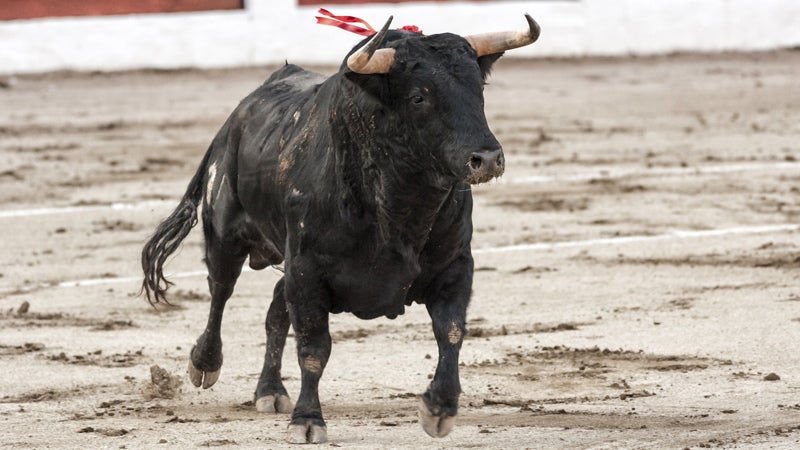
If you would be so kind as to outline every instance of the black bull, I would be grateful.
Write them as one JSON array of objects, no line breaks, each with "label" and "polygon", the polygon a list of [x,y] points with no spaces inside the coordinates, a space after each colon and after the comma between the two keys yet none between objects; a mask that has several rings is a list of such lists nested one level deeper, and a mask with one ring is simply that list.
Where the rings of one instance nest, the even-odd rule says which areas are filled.
[{"label": "black bull", "polygon": [[[529,28],[521,32],[492,33],[463,37],[448,33],[427,36],[407,31],[388,31],[389,21],[374,38],[357,46],[338,72],[330,78],[287,64],[239,104],[214,139],[177,209],[161,223],[143,249],[144,293],[151,303],[163,302],[168,285],[162,266],[197,222],[197,208],[201,201],[211,304],[208,323],[191,352],[189,370],[192,383],[207,389],[217,381],[222,363],[221,318],[246,258],[254,270],[285,262],[285,276],[276,284],[266,320],[267,340],[265,362],[254,394],[258,411],[292,413],[288,441],[322,443],[327,436],[318,396],[318,384],[330,354],[329,313],[350,312],[361,318],[396,317],[414,302],[426,305],[440,353],[434,378],[420,400],[420,421],[426,433],[438,438],[452,430],[460,392],[457,357],[465,334],[466,310],[470,299],[473,271],[470,184],[485,182],[503,173],[503,153],[487,124],[483,108],[483,84],[493,62],[506,50],[536,41],[540,27],[527,15]],[[294,407],[281,380],[281,359],[290,323],[294,330],[303,383]]]}]

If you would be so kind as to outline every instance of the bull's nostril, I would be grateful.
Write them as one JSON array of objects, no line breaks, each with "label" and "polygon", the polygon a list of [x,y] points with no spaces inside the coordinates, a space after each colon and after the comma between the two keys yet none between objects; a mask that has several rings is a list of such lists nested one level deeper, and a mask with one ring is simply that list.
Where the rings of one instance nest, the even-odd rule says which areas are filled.
[{"label": "bull's nostril", "polygon": [[473,152],[470,157],[467,164],[470,170],[469,181],[474,184],[482,183],[499,176],[503,174],[504,170],[504,156],[501,149],[498,148],[493,150],[485,150]]},{"label": "bull's nostril", "polygon": [[482,163],[482,159],[479,157],[474,155],[470,158],[469,165],[472,170],[477,170],[481,167]]}]

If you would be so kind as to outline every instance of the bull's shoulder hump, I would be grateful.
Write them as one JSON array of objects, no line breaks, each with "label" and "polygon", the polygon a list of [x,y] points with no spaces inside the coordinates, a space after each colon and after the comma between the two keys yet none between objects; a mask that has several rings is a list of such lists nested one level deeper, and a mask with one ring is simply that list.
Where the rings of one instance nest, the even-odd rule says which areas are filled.
[{"label": "bull's shoulder hump", "polygon": [[265,85],[273,85],[282,84],[295,90],[304,90],[324,82],[327,78],[325,75],[304,69],[298,66],[291,64],[287,64],[276,71],[266,80]]}]

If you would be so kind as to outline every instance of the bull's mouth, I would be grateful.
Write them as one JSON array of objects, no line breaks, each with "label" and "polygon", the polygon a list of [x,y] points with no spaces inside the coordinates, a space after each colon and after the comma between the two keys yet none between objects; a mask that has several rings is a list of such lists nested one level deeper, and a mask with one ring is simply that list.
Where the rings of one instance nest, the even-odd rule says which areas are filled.
[{"label": "bull's mouth", "polygon": [[504,174],[504,156],[501,149],[497,149],[489,151],[473,152],[467,163],[469,173],[466,180],[471,184],[478,184],[487,182]]}]

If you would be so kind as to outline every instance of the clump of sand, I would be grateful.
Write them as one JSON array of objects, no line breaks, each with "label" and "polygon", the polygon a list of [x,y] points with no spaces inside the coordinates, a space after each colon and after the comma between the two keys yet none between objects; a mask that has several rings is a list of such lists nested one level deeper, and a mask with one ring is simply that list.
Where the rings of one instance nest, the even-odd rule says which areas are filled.
[{"label": "clump of sand", "polygon": [[150,400],[158,398],[165,399],[172,399],[178,394],[183,383],[182,377],[178,375],[174,375],[157,365],[150,366],[151,378],[151,382],[145,386],[143,393],[146,399]]}]

